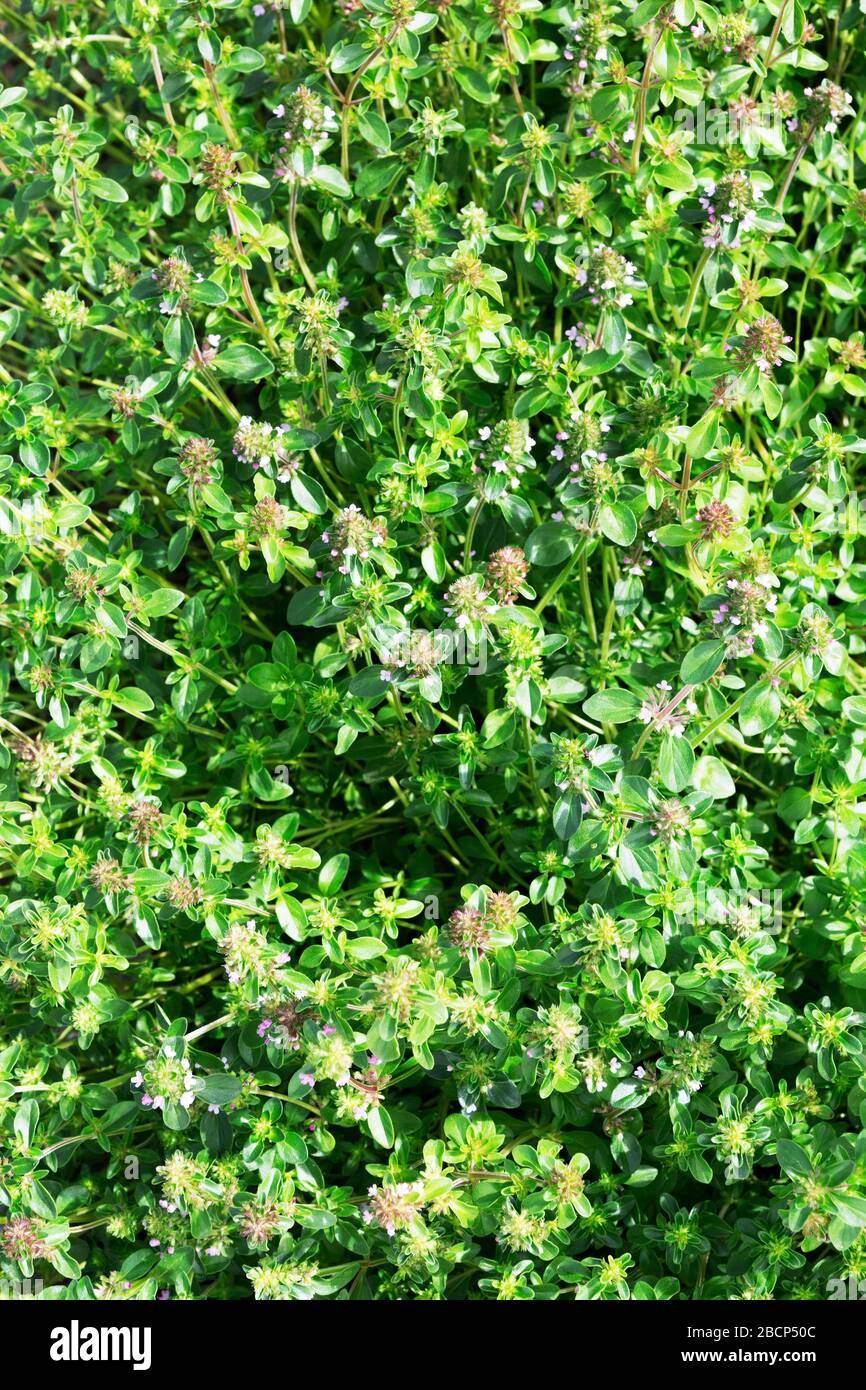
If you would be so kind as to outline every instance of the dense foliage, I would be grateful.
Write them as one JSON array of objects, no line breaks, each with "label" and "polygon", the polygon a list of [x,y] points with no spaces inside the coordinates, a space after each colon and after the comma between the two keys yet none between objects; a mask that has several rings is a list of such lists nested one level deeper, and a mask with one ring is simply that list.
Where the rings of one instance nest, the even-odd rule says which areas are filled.
[{"label": "dense foliage", "polygon": [[0,1248],[5,1292],[80,1299],[824,1299],[866,1275],[866,993],[866,558],[857,477],[865,450],[866,96],[862,14],[843,0],[542,5],[539,0],[351,0],[262,4],[161,0],[2,1],[0,116],[0,562],[4,587],[0,839]]}]

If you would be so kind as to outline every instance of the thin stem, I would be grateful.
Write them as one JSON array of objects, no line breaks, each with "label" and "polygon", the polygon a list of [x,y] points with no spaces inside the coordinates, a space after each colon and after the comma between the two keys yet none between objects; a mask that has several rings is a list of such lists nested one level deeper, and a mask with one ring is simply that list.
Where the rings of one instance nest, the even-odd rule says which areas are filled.
[{"label": "thin stem", "polygon": [[652,43],[647,56],[638,93],[635,122],[635,132],[630,161],[630,171],[632,175],[637,173],[639,166],[641,148],[646,122],[648,93],[651,81],[652,64],[654,59],[655,53],[664,31],[660,28]]},{"label": "thin stem", "polygon": [[775,205],[775,210],[781,212],[790,186],[800,162],[811,139],[815,128],[814,124],[809,128],[805,138],[798,148],[789,166],[780,192]]},{"label": "thin stem", "polygon": [[506,26],[500,26],[500,31],[505,49],[508,62],[507,72],[513,98],[518,111],[522,116],[526,113],[515,77],[511,69],[514,63],[514,59]]},{"label": "thin stem", "polygon": [[467,527],[465,538],[463,560],[463,573],[468,574],[470,570],[472,554],[472,543],[479,518],[484,505],[484,500],[480,498],[469,520]]},{"label": "thin stem", "polygon": [[598,507],[596,507],[589,524],[589,530],[575,549],[566,565],[535,606],[535,612],[539,614],[543,612],[552,599],[566,581],[579,561],[582,553],[592,539],[598,516]]},{"label": "thin stem", "polygon": [[155,82],[159,93],[164,114],[169,125],[173,131],[176,129],[171,105],[162,97],[164,82],[158,51],[155,44],[150,44],[148,50]]},{"label": "thin stem", "polygon": [[[689,737],[689,741],[692,747],[696,747],[735,715],[743,704],[751,691],[752,687],[748,687],[715,718],[703,729]],[[799,653],[795,652],[771,669],[768,679],[772,680],[776,678],[793,665],[799,658]]]},{"label": "thin stem", "polygon": [[584,614],[589,632],[593,645],[597,642],[597,629],[589,584],[588,559],[585,546],[580,556],[579,569],[581,594]]},{"label": "thin stem", "polygon": [[398,35],[402,23],[398,21],[392,28],[387,36],[371,52],[354,74],[342,99],[343,105],[341,116],[341,168],[344,178],[349,177],[349,120],[353,95],[361,78]]},{"label": "thin stem", "polygon": [[[771,34],[766,52],[763,58],[763,65],[766,73],[769,69],[775,47],[782,25],[789,0],[782,0],[780,8]],[[763,84],[764,76],[760,74],[756,74],[751,95],[753,101],[757,96]]]},{"label": "thin stem", "polygon": [[696,299],[704,270],[712,254],[711,249],[707,247],[701,255],[692,278],[688,297],[681,321],[680,326],[683,330],[687,328]]},{"label": "thin stem", "polygon": [[316,281],[306,261],[298,239],[296,219],[297,213],[298,185],[296,181],[292,183],[290,198],[288,220],[289,235],[294,257],[304,279],[311,291],[315,293],[317,289]]},{"label": "thin stem", "polygon": [[235,132],[231,121],[220,96],[215,75],[216,70],[213,64],[206,60],[203,64],[204,70],[212,96],[216,112],[230,146],[234,150],[240,150],[240,142]]},{"label": "thin stem", "polygon": [[[271,352],[276,353],[276,345],[260,311],[249,280],[247,269],[243,265],[238,266],[244,300],[258,331]],[[229,221],[239,252],[245,255],[245,250],[236,213],[232,203],[227,202],[227,212]]]}]

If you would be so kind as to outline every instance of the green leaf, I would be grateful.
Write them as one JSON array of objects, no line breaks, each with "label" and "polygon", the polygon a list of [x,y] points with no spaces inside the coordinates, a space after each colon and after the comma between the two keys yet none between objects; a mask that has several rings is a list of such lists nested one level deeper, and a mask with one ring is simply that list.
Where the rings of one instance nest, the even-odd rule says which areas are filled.
[{"label": "green leaf", "polygon": [[15,1112],[13,1127],[15,1133],[23,1148],[27,1149],[30,1145],[38,1124],[40,1113],[40,1109],[36,1099],[28,1098],[20,1102]]},{"label": "green leaf", "polygon": [[128,202],[128,195],[124,188],[114,180],[109,178],[99,176],[89,181],[87,188],[99,200],[118,204]]},{"label": "green leaf", "polygon": [[164,616],[172,612],[185,601],[186,595],[181,591],[166,587],[162,587],[145,596],[142,606],[145,613],[151,618]]},{"label": "green leaf", "polygon": [[387,123],[374,111],[358,112],[357,118],[358,128],[363,138],[376,148],[387,150],[391,144],[391,135]]},{"label": "green leaf", "polygon": [[691,784],[694,788],[715,800],[725,799],[735,794],[736,786],[727,768],[719,758],[709,755],[705,755],[699,759],[693,770]]},{"label": "green leaf", "polygon": [[0,109],[4,109],[25,99],[27,95],[27,88],[19,86],[17,87],[7,87],[0,90]]},{"label": "green leaf", "polygon": [[434,583],[441,583],[445,576],[447,565],[445,553],[441,545],[435,540],[424,547],[421,553],[421,561],[424,571]]},{"label": "green leaf", "polygon": [[338,892],[343,883],[350,865],[350,859],[348,854],[341,853],[333,856],[323,865],[319,874],[318,888],[321,893],[328,895]]},{"label": "green leaf", "polygon": [[380,1105],[371,1110],[367,1117],[367,1126],[375,1142],[382,1147],[388,1149],[394,1146],[395,1134],[393,1122],[387,1110]]},{"label": "green leaf", "polygon": [[351,187],[339,170],[331,166],[322,165],[313,167],[310,176],[311,182],[318,188],[339,198],[350,198],[352,194]]},{"label": "green leaf", "polygon": [[562,794],[556,801],[553,811],[553,825],[556,835],[562,840],[569,840],[576,832],[580,826],[582,819],[582,795],[577,792],[568,791]]},{"label": "green leaf", "polygon": [[850,696],[842,701],[842,711],[847,720],[858,725],[866,725],[866,696]]},{"label": "green leaf", "polygon": [[584,712],[588,717],[602,723],[609,723],[613,724],[626,723],[635,718],[641,709],[643,702],[639,696],[630,691],[618,688],[601,691],[592,696],[583,706]]},{"label": "green leaf", "polygon": [[600,506],[598,522],[600,530],[610,540],[619,546],[627,546],[632,544],[637,534],[637,521],[633,512],[625,503],[615,502]]},{"label": "green leaf", "polygon": [[494,94],[484,73],[477,69],[461,65],[454,67],[454,77],[458,85],[471,97],[478,102],[486,105],[491,103],[494,99]]},{"label": "green leaf", "polygon": [[226,1106],[233,1102],[240,1095],[242,1088],[240,1081],[234,1076],[221,1072],[214,1072],[196,1081],[194,1088],[196,1094],[204,1103]]},{"label": "green leaf", "polygon": [[710,410],[698,421],[691,427],[686,438],[685,445],[686,452],[694,459],[703,459],[714,447],[718,433],[719,423],[718,411]]},{"label": "green leaf", "polygon": [[663,80],[669,80],[675,76],[678,70],[680,61],[680,51],[671,29],[666,28],[660,41],[657,45],[653,58],[653,67]]},{"label": "green leaf", "polygon": [[673,792],[680,792],[690,783],[695,761],[695,754],[688,740],[678,735],[666,735],[662,740],[659,751],[658,760],[659,775],[666,788]]},{"label": "green leaf", "polygon": [[739,712],[738,723],[744,735],[750,737],[764,732],[778,721],[782,706],[781,695],[768,683],[761,683],[748,691]]},{"label": "green leaf", "polygon": [[841,1195],[833,1194],[831,1198],[832,1205],[837,1215],[847,1224],[859,1230],[866,1227],[866,1198],[850,1194]]},{"label": "green leaf", "polygon": [[806,1177],[811,1175],[813,1166],[806,1152],[799,1144],[787,1139],[778,1139],[776,1143],[776,1155],[781,1167],[789,1176],[798,1177]]},{"label": "green leaf", "polygon": [[724,642],[714,641],[707,641],[698,644],[687,653],[680,664],[680,678],[684,684],[695,685],[701,684],[709,680],[722,664],[725,658],[726,648]]},{"label": "green leaf", "polygon": [[248,47],[240,47],[233,50],[227,64],[231,70],[247,73],[259,70],[265,66],[264,56],[256,50]]},{"label": "green leaf", "polygon": [[218,354],[214,364],[223,375],[241,381],[257,381],[271,374],[274,370],[274,364],[261,350],[251,344],[234,344]]},{"label": "green leaf", "polygon": [[132,714],[146,714],[154,708],[154,702],[146,691],[129,687],[122,690],[113,691],[111,695],[112,703]]},{"label": "green leaf", "polygon": [[568,559],[576,547],[579,538],[575,529],[563,522],[545,522],[534,530],[527,539],[525,546],[526,557],[532,565],[547,567],[559,564]]},{"label": "green leaf", "polygon": [[299,507],[316,515],[324,515],[328,507],[327,498],[323,488],[316,479],[302,473],[296,473],[291,478],[290,485],[293,499]]}]

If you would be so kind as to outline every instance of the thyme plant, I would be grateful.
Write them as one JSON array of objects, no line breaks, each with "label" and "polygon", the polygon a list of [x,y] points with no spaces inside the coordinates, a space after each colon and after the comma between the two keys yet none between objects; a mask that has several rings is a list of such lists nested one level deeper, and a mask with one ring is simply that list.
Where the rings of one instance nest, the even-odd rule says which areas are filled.
[{"label": "thyme plant", "polygon": [[0,1249],[4,1288],[30,1278],[48,1299],[821,1299],[866,1274],[866,849],[866,556],[863,519],[866,104],[862,13],[844,0],[626,0],[545,7],[541,0],[212,0],[0,0],[0,568],[4,657],[0,669]]}]

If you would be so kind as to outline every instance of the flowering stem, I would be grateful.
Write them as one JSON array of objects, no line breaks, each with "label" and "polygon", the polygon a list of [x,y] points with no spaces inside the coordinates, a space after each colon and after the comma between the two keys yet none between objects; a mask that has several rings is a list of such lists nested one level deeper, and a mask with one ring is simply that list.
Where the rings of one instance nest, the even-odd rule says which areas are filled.
[{"label": "flowering stem", "polygon": [[602,662],[603,666],[607,662],[609,655],[610,642],[616,611],[615,601],[612,598],[608,604],[602,636]]},{"label": "flowering stem", "polygon": [[688,697],[695,688],[693,684],[685,684],[662,709],[657,712],[656,716],[648,721],[640,736],[631,756],[635,760],[639,755],[653,729],[662,727],[663,722],[683,700]]},{"label": "flowering stem", "polygon": [[693,310],[703,273],[712,253],[710,248],[706,248],[699,259],[691,281],[688,298],[680,325],[681,329],[685,330],[689,322],[690,317]]},{"label": "flowering stem", "polygon": [[815,130],[814,122],[808,129],[807,133],[792,159],[787,172],[780,192],[775,205],[775,210],[781,213],[787,193],[796,171]]},{"label": "flowering stem", "polygon": [[478,828],[457,800],[452,803],[458,814],[468,828],[499,868],[504,868],[503,861],[489,843],[487,839]]},{"label": "flowering stem", "polygon": [[171,105],[162,96],[164,83],[158,51],[155,44],[151,44],[148,49],[155,81],[160,97],[165,119],[174,133],[175,124]]},{"label": "flowering stem", "polygon": [[216,112],[230,146],[234,150],[239,150],[240,142],[234,130],[233,126],[220,96],[216,82],[214,65],[208,61],[204,60],[203,67],[213,99]]},{"label": "flowering stem", "polygon": [[296,216],[297,212],[298,184],[293,182],[290,196],[288,222],[289,235],[294,257],[308,288],[315,293],[317,288],[316,281],[304,257],[297,234]]},{"label": "flowering stem", "polygon": [[233,1015],[227,1014],[214,1020],[210,1023],[192,1031],[184,1035],[184,1041],[189,1042],[193,1041],[218,1028],[232,1022]]},{"label": "flowering stem", "polygon": [[[763,60],[763,65],[766,73],[769,69],[775,47],[782,25],[789,0],[782,0]],[[760,74],[756,74],[751,95],[753,101],[756,98],[762,86],[765,77]]]},{"label": "flowering stem", "polygon": [[[690,736],[689,741],[692,747],[696,747],[720,727],[729,721],[732,716],[739,710],[751,692],[752,687],[748,687],[702,730]],[[769,679],[773,680],[793,665],[799,658],[799,653],[795,652],[771,669]]]},{"label": "flowering stem", "polygon": [[583,608],[588,630],[594,645],[597,641],[597,628],[593,609],[589,583],[588,561],[586,547],[584,547],[580,555],[579,568],[580,583]]},{"label": "flowering stem", "polygon": [[664,31],[660,28],[652,43],[647,56],[638,94],[635,122],[635,131],[629,167],[632,175],[636,174],[639,167],[640,153],[646,121],[647,101],[651,78],[652,65],[656,49],[662,37]]},{"label": "flowering stem", "polygon": [[483,497],[479,501],[468,522],[465,538],[463,560],[463,573],[467,575],[470,571],[472,552],[472,543],[480,514],[484,505]]},{"label": "flowering stem", "polygon": [[405,376],[401,375],[394,397],[392,407],[392,425],[398,456],[402,459],[405,453],[405,448],[400,418],[400,406],[404,385]]},{"label": "flowering stem", "polygon": [[337,501],[341,506],[344,505],[345,499],[343,492],[325,467],[316,449],[312,448],[309,452],[314,465],[328,488],[334,495]]},{"label": "flowering stem", "polygon": [[341,171],[344,178],[348,178],[349,172],[349,119],[353,94],[361,78],[397,36],[401,26],[399,22],[392,27],[387,37],[376,46],[360,66],[351,80],[342,98],[343,106],[341,116]]},{"label": "flowering stem", "polygon": [[267,1098],[274,1099],[300,1107],[315,1115],[319,1116],[321,1112],[319,1108],[301,1100],[287,1095],[286,1094],[263,1090],[258,1090],[256,1094]]},{"label": "flowering stem", "polygon": [[128,629],[151,646],[169,656],[181,664],[185,664],[198,671],[208,679],[212,681],[231,694],[235,694],[238,688],[237,684],[226,680],[216,672],[157,639],[136,623],[128,622]]},{"label": "flowering stem", "polygon": [[530,170],[526,178],[522,192],[518,211],[517,222],[521,227],[524,223],[525,211],[532,180],[532,170]]},{"label": "flowering stem", "polygon": [[688,494],[691,483],[692,459],[689,455],[686,455],[679,490],[679,506],[678,511],[679,519],[681,524],[685,524],[688,501]]},{"label": "flowering stem", "polygon": [[[190,377],[190,383],[195,390],[206,399],[221,410],[236,424],[240,416],[230,402],[223,401],[214,391],[215,383],[209,380],[209,386],[200,380],[194,373]],[[230,406],[229,410],[226,405]]]},{"label": "flowering stem", "polygon": [[[276,353],[276,344],[261,314],[250,283],[247,270],[244,266],[239,266],[239,271],[243,296],[249,312],[259,332],[271,352]],[[244,254],[244,246],[236,213],[232,203],[228,202],[226,206],[229,221],[239,253]]]},{"label": "flowering stem", "polygon": [[76,224],[80,225],[82,221],[80,203],[78,194],[77,175],[73,172],[69,185],[74,217]]},{"label": "flowering stem", "polygon": [[525,111],[515,77],[512,69],[514,62],[513,55],[506,26],[500,26],[500,31],[509,65],[507,71],[513,98],[519,114],[524,115]]},{"label": "flowering stem", "polygon": [[328,369],[327,360],[324,352],[320,349],[318,354],[320,375],[322,386],[323,408],[325,414],[329,414],[331,407],[331,401],[328,377]]},{"label": "flowering stem", "polygon": [[556,579],[535,606],[535,612],[540,614],[566,581],[592,538],[597,522],[599,508],[596,507],[590,520],[588,532],[572,554],[567,564],[560,572]]}]

